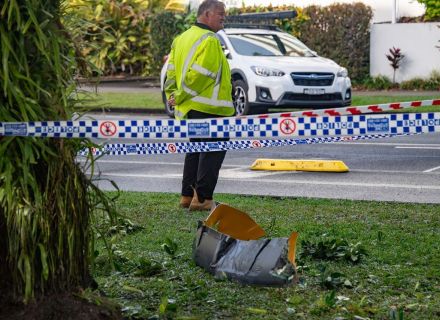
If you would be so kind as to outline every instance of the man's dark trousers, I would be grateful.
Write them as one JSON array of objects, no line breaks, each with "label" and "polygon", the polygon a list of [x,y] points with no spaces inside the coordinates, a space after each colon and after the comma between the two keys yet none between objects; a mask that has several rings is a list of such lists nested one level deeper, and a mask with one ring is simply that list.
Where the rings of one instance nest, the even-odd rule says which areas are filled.
[{"label": "man's dark trousers", "polygon": [[[202,202],[206,199],[211,201],[218,180],[219,172],[226,154],[226,151],[218,151],[214,152],[187,153],[185,157],[182,184],[182,196],[193,196],[193,188],[195,188],[200,202]],[[221,117],[214,115],[192,110],[188,114],[188,119],[199,119]],[[223,141],[227,141],[227,138],[191,138],[189,142],[202,142]]]}]

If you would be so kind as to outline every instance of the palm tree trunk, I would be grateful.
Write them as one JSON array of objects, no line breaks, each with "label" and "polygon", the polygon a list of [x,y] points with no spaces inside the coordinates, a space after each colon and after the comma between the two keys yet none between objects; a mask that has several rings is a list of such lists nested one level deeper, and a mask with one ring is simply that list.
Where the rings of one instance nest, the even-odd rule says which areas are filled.
[{"label": "palm tree trunk", "polygon": [[[75,160],[78,150],[86,146],[88,141],[84,139],[61,140],[42,138],[0,137],[0,293],[11,293],[16,300],[28,302],[38,296],[53,292],[68,291],[88,285],[93,237],[91,226],[91,215],[95,207],[106,200],[102,193],[92,185]],[[75,51],[60,23],[61,19],[61,2],[57,0],[18,1],[7,1],[0,6],[1,63],[0,72],[0,121],[26,121],[65,120],[70,118],[73,108],[72,94],[77,86],[73,78],[77,68],[74,55]]]}]

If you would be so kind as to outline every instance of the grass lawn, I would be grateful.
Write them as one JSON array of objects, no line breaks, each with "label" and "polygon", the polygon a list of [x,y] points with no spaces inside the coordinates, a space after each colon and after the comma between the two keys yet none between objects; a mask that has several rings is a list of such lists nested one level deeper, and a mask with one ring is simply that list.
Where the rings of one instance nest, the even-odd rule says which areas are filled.
[{"label": "grass lawn", "polygon": [[[79,97],[85,100],[81,106],[87,109],[117,108],[120,109],[151,109],[164,111],[164,109],[161,95],[159,92],[131,93],[121,93],[105,92],[97,94],[92,93],[88,94],[81,93]],[[353,96],[352,106],[356,106],[395,102],[440,99],[440,93],[436,96],[386,96],[385,94],[381,96]],[[436,106],[437,107],[425,107],[408,109],[403,112],[432,112],[439,111],[440,107]],[[276,109],[278,111],[285,111],[288,109]]]},{"label": "grass lawn", "polygon": [[115,108],[128,109],[152,109],[163,110],[164,108],[160,92],[151,92],[141,93],[137,92],[131,93],[125,93],[106,92],[98,94],[90,93],[80,93],[79,98],[84,100],[81,106],[87,109]]},{"label": "grass lawn", "polygon": [[[394,102],[416,101],[440,99],[440,93],[436,96],[384,96],[353,96],[352,105],[357,106],[377,104],[382,104]],[[424,106],[424,107],[404,109],[402,110],[398,110],[395,112],[440,112],[440,106]]]},{"label": "grass lawn", "polygon": [[[179,198],[178,194],[124,192],[117,201],[117,210],[135,225],[127,224],[111,237],[106,238],[112,247],[117,270],[112,270],[107,262],[108,256],[100,240],[94,273],[101,291],[122,305],[124,314],[129,318],[174,319],[360,319],[440,319],[440,209],[438,205],[339,200],[247,196],[217,195],[216,200],[226,203],[246,212],[267,231],[267,237],[287,237],[294,230],[299,232],[297,259],[299,267],[299,284],[287,287],[275,288],[245,286],[231,281],[219,281],[193,263],[191,256],[197,221],[206,218],[206,213],[189,213],[177,207]],[[319,260],[310,256],[300,257],[303,251],[301,243],[306,240],[315,244],[323,243],[327,239],[342,239],[353,245],[360,242],[367,254],[356,264],[343,260]],[[356,255],[355,246],[351,246],[351,254]],[[135,226],[142,226],[142,230],[136,230]]]}]

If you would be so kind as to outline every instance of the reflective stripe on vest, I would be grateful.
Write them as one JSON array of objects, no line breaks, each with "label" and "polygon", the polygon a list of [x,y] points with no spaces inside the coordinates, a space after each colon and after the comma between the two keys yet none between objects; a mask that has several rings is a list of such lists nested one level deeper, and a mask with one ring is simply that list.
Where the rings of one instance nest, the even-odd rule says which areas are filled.
[{"label": "reflective stripe on vest", "polygon": [[195,63],[194,62],[191,68],[195,70],[201,74],[202,74],[215,80],[216,80],[217,76],[218,73],[214,73],[203,67]]},{"label": "reflective stripe on vest", "polygon": [[167,80],[164,85],[165,88],[171,85],[174,85],[176,82],[174,79],[172,80]]}]

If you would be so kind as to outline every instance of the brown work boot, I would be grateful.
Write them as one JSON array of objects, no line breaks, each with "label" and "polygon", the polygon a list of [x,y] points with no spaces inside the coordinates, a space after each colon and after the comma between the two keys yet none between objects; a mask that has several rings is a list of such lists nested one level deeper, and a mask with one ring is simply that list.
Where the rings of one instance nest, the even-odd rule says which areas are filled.
[{"label": "brown work boot", "polygon": [[203,202],[199,202],[198,197],[195,195],[192,200],[189,206],[189,211],[211,211],[216,206],[214,201],[212,200],[205,199]]},{"label": "brown work boot", "polygon": [[179,205],[181,208],[189,208],[192,200],[194,198],[190,196],[181,196],[180,202]]}]

